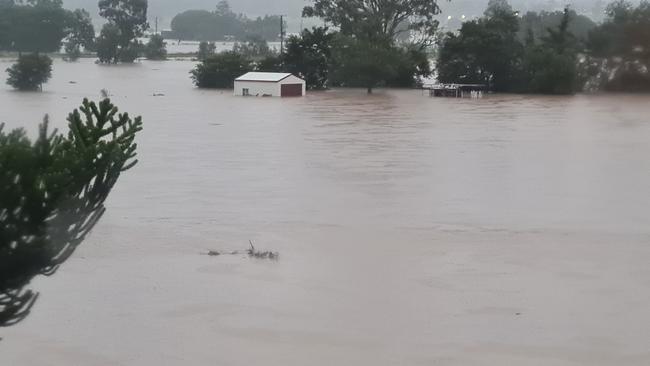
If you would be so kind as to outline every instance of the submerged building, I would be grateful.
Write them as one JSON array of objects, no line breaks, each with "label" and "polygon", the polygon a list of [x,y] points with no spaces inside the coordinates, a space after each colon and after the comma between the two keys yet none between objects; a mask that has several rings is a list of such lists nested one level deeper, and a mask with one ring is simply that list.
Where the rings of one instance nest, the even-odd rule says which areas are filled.
[{"label": "submerged building", "polygon": [[289,73],[255,72],[249,72],[234,80],[234,96],[257,96],[280,97],[299,97],[306,95],[306,84],[304,80],[296,76]]}]

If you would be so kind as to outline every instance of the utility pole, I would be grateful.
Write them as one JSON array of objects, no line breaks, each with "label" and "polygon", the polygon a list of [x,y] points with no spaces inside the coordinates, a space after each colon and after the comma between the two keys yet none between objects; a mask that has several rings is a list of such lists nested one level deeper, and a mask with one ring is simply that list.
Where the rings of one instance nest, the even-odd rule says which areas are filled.
[{"label": "utility pole", "polygon": [[281,56],[283,54],[284,38],[284,16],[282,15],[280,15],[280,26],[281,34],[280,32],[281,42],[280,52]]},{"label": "utility pole", "polygon": [[158,32],[158,17],[156,17],[155,20],[155,33],[157,36]]}]

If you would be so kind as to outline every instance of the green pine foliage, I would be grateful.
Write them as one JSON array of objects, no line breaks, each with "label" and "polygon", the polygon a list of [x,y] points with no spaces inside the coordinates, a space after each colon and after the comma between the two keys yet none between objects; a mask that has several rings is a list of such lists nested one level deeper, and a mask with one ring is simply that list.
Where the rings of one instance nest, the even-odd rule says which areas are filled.
[{"label": "green pine foliage", "polygon": [[68,116],[69,130],[67,135],[49,131],[47,116],[40,128],[38,138],[33,142],[27,137],[25,131],[20,129],[5,133],[0,125],[0,326],[9,326],[21,321],[28,315],[38,295],[27,288],[32,279],[39,275],[51,276],[70,257],[87,236],[105,211],[104,203],[121,174],[137,164],[135,137],[142,128],[142,118],[131,119],[127,113],[119,114],[117,108],[107,98],[98,104],[84,100],[82,106]]}]

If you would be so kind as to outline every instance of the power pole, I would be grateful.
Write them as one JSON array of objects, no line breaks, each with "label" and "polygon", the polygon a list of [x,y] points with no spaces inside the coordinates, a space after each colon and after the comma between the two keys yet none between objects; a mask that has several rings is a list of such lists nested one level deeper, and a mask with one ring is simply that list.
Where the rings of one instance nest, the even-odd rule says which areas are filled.
[{"label": "power pole", "polygon": [[281,33],[280,32],[281,41],[281,45],[280,52],[281,56],[283,54],[284,38],[284,18],[282,14],[280,17],[280,27]]},{"label": "power pole", "polygon": [[158,17],[156,17],[155,20],[155,33],[157,36],[158,32]]}]

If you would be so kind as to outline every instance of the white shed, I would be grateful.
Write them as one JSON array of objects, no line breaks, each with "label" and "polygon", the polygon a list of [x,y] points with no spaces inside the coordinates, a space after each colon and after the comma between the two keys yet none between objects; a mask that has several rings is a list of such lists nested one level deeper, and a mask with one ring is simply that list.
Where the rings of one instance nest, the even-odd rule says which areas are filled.
[{"label": "white shed", "polygon": [[306,84],[304,80],[288,73],[254,72],[250,72],[236,79],[234,83],[234,92],[235,96],[274,96],[281,97],[304,96],[306,92]]}]

